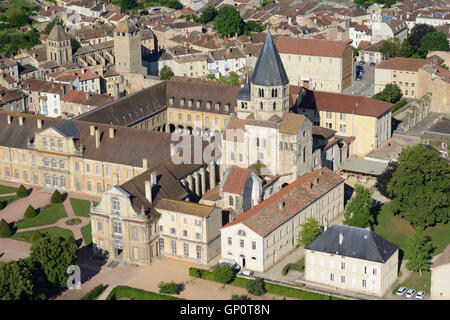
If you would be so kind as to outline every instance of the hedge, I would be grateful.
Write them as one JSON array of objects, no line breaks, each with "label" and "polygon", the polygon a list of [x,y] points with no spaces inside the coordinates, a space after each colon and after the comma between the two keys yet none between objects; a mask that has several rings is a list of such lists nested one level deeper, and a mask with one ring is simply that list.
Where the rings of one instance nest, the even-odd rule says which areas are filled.
[{"label": "hedge", "polygon": [[296,263],[289,263],[283,268],[281,273],[284,276],[288,274],[289,270],[295,270],[300,272],[304,272],[304,258]]},{"label": "hedge", "polygon": [[51,197],[51,203],[60,203],[64,201],[64,199],[61,193],[57,190],[55,190]]},{"label": "hedge", "polygon": [[100,295],[106,288],[107,287],[101,284],[91,290],[85,295],[79,300],[96,300]]},{"label": "hedge", "polygon": [[0,219],[0,238],[6,238],[11,236],[12,235],[12,231],[9,225],[6,221],[7,220],[2,219],[1,221]]},{"label": "hedge", "polygon": [[27,218],[31,218],[36,217],[37,213],[35,209],[36,208],[34,208],[30,205],[29,205],[26,210],[24,214],[24,217]]},{"label": "hedge", "polygon": [[183,299],[166,295],[146,291],[126,286],[115,286],[106,299],[107,300],[117,300],[121,298],[126,298],[140,300],[183,300]]},{"label": "hedge", "polygon": [[22,185],[21,185],[16,192],[17,197],[19,198],[23,198],[28,196],[28,192],[26,188]]},{"label": "hedge", "polygon": [[[342,300],[342,299],[327,295],[306,291],[299,289],[268,283],[266,281],[265,286],[267,293],[273,294],[305,300]],[[192,277],[196,273],[200,275],[199,279],[200,278],[208,280],[215,281],[211,271],[191,267],[189,269],[189,273]],[[239,277],[235,277],[230,283],[230,285],[247,288],[247,283],[252,280]]]}]

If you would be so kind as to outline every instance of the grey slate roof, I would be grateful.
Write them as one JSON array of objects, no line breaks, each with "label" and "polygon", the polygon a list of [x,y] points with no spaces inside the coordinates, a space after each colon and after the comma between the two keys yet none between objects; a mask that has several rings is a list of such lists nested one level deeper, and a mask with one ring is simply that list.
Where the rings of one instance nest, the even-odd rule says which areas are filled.
[{"label": "grey slate roof", "polygon": [[55,23],[49,35],[48,40],[55,41],[64,41],[69,40],[69,38],[66,33],[63,29],[59,23]]},{"label": "grey slate roof", "polygon": [[242,89],[238,92],[237,97],[238,100],[251,101],[250,90],[250,84],[248,76],[248,72],[246,75],[245,83]]},{"label": "grey slate roof", "polygon": [[[325,232],[316,237],[312,242],[305,247],[305,249],[333,254],[365,260],[384,263],[397,251],[399,247],[376,234],[372,230],[365,229],[342,225],[333,225]],[[343,240],[341,246],[339,243],[340,232],[343,234]]]},{"label": "grey slate roof", "polygon": [[263,47],[259,56],[252,76],[251,83],[257,85],[269,86],[282,85],[288,84],[289,80],[271,34],[269,30],[265,39]]},{"label": "grey slate roof", "polygon": [[69,121],[53,128],[62,134],[67,137],[76,137],[80,135],[80,133],[73,122],[74,121]]}]

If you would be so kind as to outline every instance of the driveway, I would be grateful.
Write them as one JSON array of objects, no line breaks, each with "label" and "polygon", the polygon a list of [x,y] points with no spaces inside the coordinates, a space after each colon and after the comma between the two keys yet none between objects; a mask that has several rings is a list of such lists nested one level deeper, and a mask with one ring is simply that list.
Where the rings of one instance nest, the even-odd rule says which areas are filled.
[{"label": "driveway", "polygon": [[356,66],[358,63],[354,61],[353,68],[353,85],[343,90],[343,94],[357,95],[371,97],[374,93],[374,66],[370,66],[370,64],[366,62],[363,66],[364,72],[362,75],[362,80],[356,80]]},{"label": "driveway", "polygon": [[6,262],[19,259],[28,257],[30,252],[31,244],[26,242],[11,239],[7,238],[0,238],[0,262]]}]

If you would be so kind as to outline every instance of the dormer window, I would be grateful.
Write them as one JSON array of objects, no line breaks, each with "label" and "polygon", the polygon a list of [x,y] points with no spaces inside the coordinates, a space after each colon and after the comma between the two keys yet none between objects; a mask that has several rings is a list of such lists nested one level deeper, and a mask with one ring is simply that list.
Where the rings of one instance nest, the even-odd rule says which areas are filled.
[{"label": "dormer window", "polygon": [[207,110],[210,110],[211,106],[211,102],[210,101],[206,103],[206,106]]},{"label": "dormer window", "polygon": [[229,104],[226,104],[225,107],[225,111],[228,112],[229,110]]},{"label": "dormer window", "polygon": [[172,98],[169,98],[169,105],[173,105],[174,103],[174,97],[170,97]]},{"label": "dormer window", "polygon": [[183,107],[184,105],[185,99],[181,99],[180,102],[180,106]]},{"label": "dormer window", "polygon": [[196,102],[196,108],[199,109],[200,107],[201,101],[199,100],[197,101]]},{"label": "dormer window", "polygon": [[188,107],[191,108],[193,104],[193,100],[191,99],[189,100],[188,101]]},{"label": "dormer window", "polygon": [[220,103],[216,103],[215,106],[215,110],[218,111],[219,111],[220,105]]}]

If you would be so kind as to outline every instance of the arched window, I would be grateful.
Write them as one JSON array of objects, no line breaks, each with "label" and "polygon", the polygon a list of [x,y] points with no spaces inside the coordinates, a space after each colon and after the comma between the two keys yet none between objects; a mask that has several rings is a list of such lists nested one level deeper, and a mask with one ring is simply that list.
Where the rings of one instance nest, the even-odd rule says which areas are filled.
[{"label": "arched window", "polygon": [[64,169],[64,162],[65,161],[61,160],[59,162],[60,169]]},{"label": "arched window", "polygon": [[58,177],[55,175],[53,175],[53,184],[56,188],[58,185]]},{"label": "arched window", "polygon": [[285,150],[288,150],[288,143],[286,142],[285,141],[284,146]]},{"label": "arched window", "polygon": [[256,139],[256,146],[259,147],[260,146],[260,142],[258,136]]},{"label": "arched window", "polygon": [[276,110],[276,102],[273,102],[273,110]]},{"label": "arched window", "polygon": [[263,110],[263,103],[261,100],[260,105],[260,109]]},{"label": "arched window", "polygon": [[42,138],[42,141],[43,149],[47,149],[47,139],[46,138]]},{"label": "arched window", "polygon": [[283,142],[280,142],[280,150],[283,150]]},{"label": "arched window", "polygon": [[114,197],[112,199],[112,210],[113,214],[120,214],[120,202],[118,198]]},{"label": "arched window", "polygon": [[55,149],[55,142],[52,138],[50,141],[50,148],[53,152]]},{"label": "arched window", "polygon": [[51,161],[52,165],[52,168],[56,168],[57,167],[57,163],[56,160],[52,159]]},{"label": "arched window", "polygon": [[303,162],[307,161],[306,160],[306,147],[304,147],[303,150]]}]

